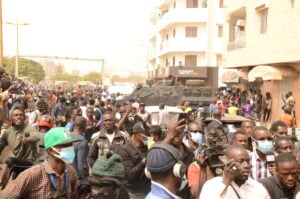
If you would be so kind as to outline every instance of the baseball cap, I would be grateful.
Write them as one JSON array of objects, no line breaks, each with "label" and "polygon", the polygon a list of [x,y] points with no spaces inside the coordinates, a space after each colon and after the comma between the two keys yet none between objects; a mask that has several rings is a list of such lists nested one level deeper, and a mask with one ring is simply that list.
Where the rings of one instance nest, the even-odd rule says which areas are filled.
[{"label": "baseball cap", "polygon": [[54,146],[68,144],[72,143],[76,141],[79,141],[79,139],[72,137],[70,132],[68,128],[62,127],[56,127],[54,128],[53,128],[46,133],[44,137],[44,143],[45,149],[47,149]]}]

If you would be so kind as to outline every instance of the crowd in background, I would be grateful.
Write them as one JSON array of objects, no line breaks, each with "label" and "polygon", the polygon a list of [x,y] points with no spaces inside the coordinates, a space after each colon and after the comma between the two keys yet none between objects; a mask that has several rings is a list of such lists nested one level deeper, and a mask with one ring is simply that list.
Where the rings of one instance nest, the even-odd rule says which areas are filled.
[{"label": "crowd in background", "polygon": [[[195,110],[187,100],[180,106],[182,110],[177,119],[170,119],[164,104],[159,104],[158,125],[155,125],[150,113],[146,111],[147,104],[140,98],[127,100],[120,94],[110,94],[100,85],[95,89],[85,89],[78,87],[65,90],[59,87],[52,89],[37,87],[29,87],[20,81],[6,75],[0,69],[1,86],[0,103],[2,131],[0,139],[0,149],[2,160],[0,178],[0,198],[14,199],[21,198],[40,199],[60,198],[143,199],[167,199],[178,198],[191,199],[237,198],[242,199],[263,198],[299,198],[300,187],[297,151],[298,137],[288,135],[288,128],[295,126],[284,115],[271,124],[271,129],[256,126],[252,119],[269,120],[272,107],[272,99],[269,92],[264,97],[260,91],[220,91],[208,108],[200,104]],[[230,137],[221,118],[226,113],[233,115],[242,115],[246,118]],[[290,92],[285,99],[284,112],[293,118],[295,100]],[[207,123],[202,118],[207,108],[213,119]],[[11,150],[11,155],[7,155],[7,150]]]}]

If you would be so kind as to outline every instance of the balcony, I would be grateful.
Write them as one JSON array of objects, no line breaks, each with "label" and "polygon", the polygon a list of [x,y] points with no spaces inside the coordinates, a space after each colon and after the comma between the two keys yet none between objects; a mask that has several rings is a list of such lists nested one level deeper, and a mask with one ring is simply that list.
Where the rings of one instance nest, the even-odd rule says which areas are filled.
[{"label": "balcony", "polygon": [[207,22],[208,18],[208,12],[207,8],[178,8],[168,12],[159,18],[157,22],[157,31],[159,32],[167,28],[171,25],[175,23],[200,23]]},{"label": "balcony", "polygon": [[158,56],[161,56],[168,53],[173,52],[205,52],[207,48],[207,42],[206,38],[179,38],[175,39],[171,39],[167,42],[164,42],[164,43],[160,45],[160,50],[159,48]]},{"label": "balcony", "polygon": [[228,51],[240,48],[244,48],[246,45],[245,39],[238,39],[240,40],[236,40],[228,43],[227,45],[227,49]]}]

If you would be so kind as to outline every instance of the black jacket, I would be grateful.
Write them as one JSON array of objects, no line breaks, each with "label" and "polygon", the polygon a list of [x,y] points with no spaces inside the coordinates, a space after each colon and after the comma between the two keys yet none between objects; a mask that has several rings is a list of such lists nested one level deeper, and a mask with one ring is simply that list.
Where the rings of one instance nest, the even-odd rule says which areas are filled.
[{"label": "black jacket", "polygon": [[141,148],[137,148],[133,143],[129,142],[128,141],[118,152],[118,153],[122,158],[123,163],[125,170],[125,172],[127,183],[126,182],[127,188],[130,192],[147,193],[150,191],[151,183],[150,179],[147,178],[144,173],[145,166],[146,165],[141,162],[144,157],[145,159],[147,151],[147,146],[145,146]]}]

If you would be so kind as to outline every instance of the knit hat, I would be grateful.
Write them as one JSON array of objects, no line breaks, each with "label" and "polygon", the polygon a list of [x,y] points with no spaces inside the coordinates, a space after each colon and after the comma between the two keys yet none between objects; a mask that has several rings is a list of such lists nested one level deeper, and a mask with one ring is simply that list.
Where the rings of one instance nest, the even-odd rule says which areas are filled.
[{"label": "knit hat", "polygon": [[104,177],[123,178],[125,178],[125,175],[124,166],[123,166],[121,157],[117,154],[114,154],[113,152],[109,152],[105,155],[100,156],[94,164],[92,170],[92,174],[97,176]]},{"label": "knit hat", "polygon": [[133,133],[141,133],[145,134],[145,132],[146,132],[142,122],[138,122],[134,124],[133,129]]},{"label": "knit hat", "polygon": [[[153,145],[153,147],[148,153],[147,157],[147,161],[146,166],[149,172],[154,173],[162,173],[167,171],[173,168],[177,161],[176,160],[171,154],[171,153],[166,150],[162,148],[155,148],[155,145]],[[180,153],[176,148],[171,145],[167,144],[162,144],[164,145],[171,150],[174,155],[175,153],[177,157],[181,157]]]}]

